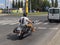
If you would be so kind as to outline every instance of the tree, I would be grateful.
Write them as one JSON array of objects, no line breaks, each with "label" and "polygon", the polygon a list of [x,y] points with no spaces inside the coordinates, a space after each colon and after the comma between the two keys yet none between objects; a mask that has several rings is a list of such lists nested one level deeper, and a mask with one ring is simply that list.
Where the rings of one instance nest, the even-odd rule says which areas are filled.
[{"label": "tree", "polygon": [[17,0],[16,1],[16,8],[18,8]]},{"label": "tree", "polygon": [[52,4],[52,7],[54,7],[54,0],[51,0]]},{"label": "tree", "polygon": [[50,7],[50,4],[48,0],[31,0],[32,2],[31,1],[32,5],[32,9],[34,9],[38,11],[39,10],[45,10],[46,6],[49,7]]},{"label": "tree", "polygon": [[21,1],[21,8],[23,8],[23,1]]},{"label": "tree", "polygon": [[43,2],[42,8],[44,12],[46,9],[46,7],[50,7],[50,5],[49,1],[45,0]]},{"label": "tree", "polygon": [[41,7],[42,0],[31,0],[32,9],[38,10],[36,9]]},{"label": "tree", "polygon": [[[35,9],[35,6],[36,4],[34,0],[31,0],[31,1],[32,6],[31,4],[32,7],[30,8]],[[29,0],[29,4],[30,6],[30,2]]]},{"label": "tree", "polygon": [[12,8],[14,8],[14,0],[12,2]]},{"label": "tree", "polygon": [[20,0],[18,0],[18,8],[20,8]]},{"label": "tree", "polygon": [[55,0],[55,7],[58,7],[58,2],[59,1]]}]

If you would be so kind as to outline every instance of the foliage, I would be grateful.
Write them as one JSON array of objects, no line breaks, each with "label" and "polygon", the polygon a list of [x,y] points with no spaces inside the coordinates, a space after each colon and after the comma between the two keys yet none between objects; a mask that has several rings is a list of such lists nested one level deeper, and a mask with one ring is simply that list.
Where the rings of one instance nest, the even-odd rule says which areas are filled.
[{"label": "foliage", "polygon": [[51,0],[52,4],[51,4],[53,8],[54,6],[54,0]]},{"label": "foliage", "polygon": [[16,2],[13,0],[12,7],[13,8],[18,8],[18,9],[23,7],[23,2],[21,1],[20,3],[20,0],[16,0]]},{"label": "foliage", "polygon": [[18,8],[20,8],[20,0],[18,0]]},{"label": "foliage", "polygon": [[55,0],[55,7],[58,7],[58,2],[59,1]]},{"label": "foliage", "polygon": [[50,5],[49,1],[45,0],[44,0],[42,6],[43,11],[47,10],[46,9],[46,7],[50,7]]},{"label": "foliage", "polygon": [[[29,11],[30,10],[30,3],[31,3],[31,9],[33,10],[33,9],[37,11],[42,11],[43,10],[44,11],[46,7],[50,7],[50,4],[48,0],[28,0]],[[20,0],[18,0],[18,3],[17,0],[16,0],[16,4],[14,3],[14,0],[12,6],[13,8],[15,7],[15,8],[20,8],[20,7],[23,8],[23,2],[20,2]],[[31,2],[30,1],[31,1]],[[15,6],[14,6],[15,5]]]},{"label": "foliage", "polygon": [[50,4],[48,0],[32,0],[31,4],[32,2],[32,11],[34,9],[38,11],[38,10],[41,11],[43,10],[44,11],[46,7],[50,7]]},{"label": "foliage", "polygon": [[13,0],[12,7],[13,9],[14,7],[14,0]]}]

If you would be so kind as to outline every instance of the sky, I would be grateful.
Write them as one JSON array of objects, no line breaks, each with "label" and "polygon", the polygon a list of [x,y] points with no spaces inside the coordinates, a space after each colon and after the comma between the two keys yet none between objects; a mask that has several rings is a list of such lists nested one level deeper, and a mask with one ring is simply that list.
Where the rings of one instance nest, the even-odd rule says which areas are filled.
[{"label": "sky", "polygon": [[0,8],[3,7],[4,7],[4,1],[6,0],[0,0]]},{"label": "sky", "polygon": [[[12,7],[12,0],[5,0],[0,0],[0,8],[4,8],[7,6],[10,8]],[[5,5],[5,1],[6,1],[6,6]],[[15,1],[17,0],[13,0]],[[23,0],[19,0],[21,1]]]},{"label": "sky", "polygon": [[[10,8],[13,6],[10,4],[12,4],[11,1],[13,0],[4,0],[0,0],[0,8],[4,8],[7,6]],[[6,6],[5,5],[5,1],[6,1]]]},{"label": "sky", "polygon": [[[5,8],[5,0],[0,0],[0,8]],[[12,0],[6,0],[6,6],[9,6],[10,9],[12,6],[11,4]],[[58,0],[58,7],[60,7],[60,0]],[[48,1],[51,2],[51,0]]]}]

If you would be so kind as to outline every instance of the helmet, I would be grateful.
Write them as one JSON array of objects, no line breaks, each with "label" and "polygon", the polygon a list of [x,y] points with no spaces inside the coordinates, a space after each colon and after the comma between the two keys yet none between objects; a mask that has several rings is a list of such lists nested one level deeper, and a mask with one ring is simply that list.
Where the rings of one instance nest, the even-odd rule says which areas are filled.
[{"label": "helmet", "polygon": [[23,17],[24,15],[26,18],[27,14],[28,13],[23,13]]}]

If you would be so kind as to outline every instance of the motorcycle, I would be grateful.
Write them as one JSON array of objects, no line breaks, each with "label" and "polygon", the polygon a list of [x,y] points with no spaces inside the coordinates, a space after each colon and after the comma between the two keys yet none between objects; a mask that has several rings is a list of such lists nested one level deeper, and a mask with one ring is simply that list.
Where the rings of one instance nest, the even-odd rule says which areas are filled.
[{"label": "motorcycle", "polygon": [[[26,26],[28,25],[23,26],[22,30],[19,23],[19,27],[18,25],[13,31],[14,34],[15,32],[18,36],[20,40],[21,39],[27,35],[31,35],[32,33],[32,28],[30,26]],[[31,24],[30,23],[30,25],[31,25]]]}]

